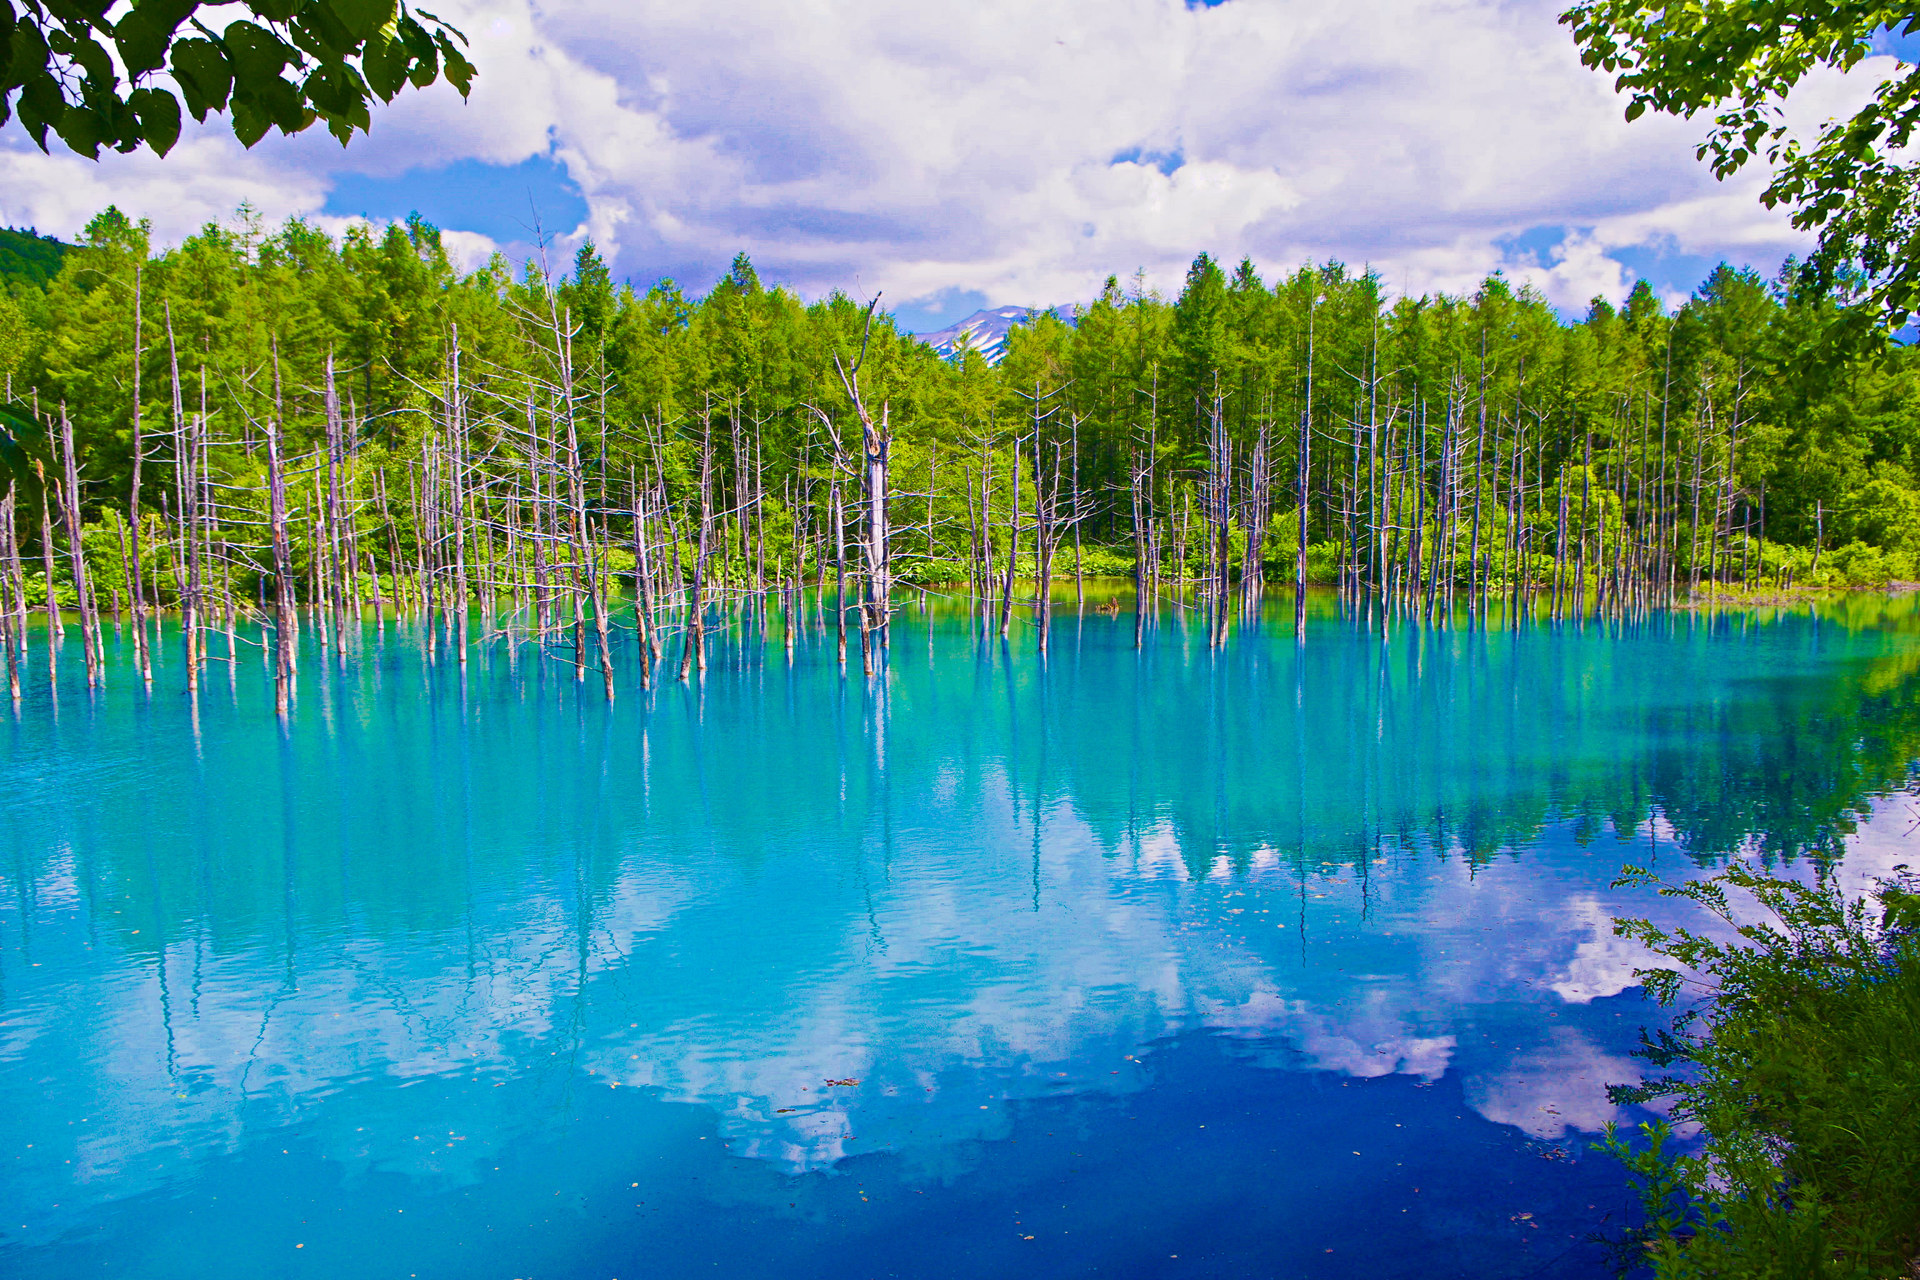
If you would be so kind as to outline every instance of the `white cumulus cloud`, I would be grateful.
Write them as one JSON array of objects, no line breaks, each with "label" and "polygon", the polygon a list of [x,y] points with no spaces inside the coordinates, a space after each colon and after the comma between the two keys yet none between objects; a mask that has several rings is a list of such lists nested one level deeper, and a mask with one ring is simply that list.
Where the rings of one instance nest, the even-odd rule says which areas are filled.
[{"label": "white cumulus cloud", "polygon": [[[347,151],[317,134],[241,150],[220,128],[193,129],[169,158],[40,156],[15,125],[0,133],[0,219],[69,235],[111,200],[174,240],[247,200],[269,218],[323,212],[330,187],[346,172],[399,180],[459,161],[506,166],[546,156],[580,189],[588,213],[578,225],[549,226],[561,254],[589,234],[636,281],[672,274],[701,289],[739,249],[804,292],[885,289],[890,303],[969,290],[1000,302],[1049,303],[1090,297],[1104,276],[1144,268],[1151,282],[1173,289],[1195,251],[1251,257],[1269,273],[1325,256],[1376,267],[1395,290],[1466,289],[1495,267],[1536,284],[1562,307],[1624,293],[1635,277],[1622,250],[1771,265],[1806,241],[1756,201],[1760,172],[1717,184],[1693,153],[1700,126],[1661,118],[1627,124],[1607,77],[1582,69],[1555,0],[1240,0],[1194,9],[1177,0],[985,0],[955,9],[860,0],[720,0],[700,7],[650,0],[471,0],[444,9],[471,37],[480,76],[468,104],[444,86],[403,96]],[[1856,102],[1887,64],[1810,86],[1796,112],[1813,123]],[[496,242],[441,212],[469,258]],[[525,207],[525,195],[502,182],[501,207]]]}]

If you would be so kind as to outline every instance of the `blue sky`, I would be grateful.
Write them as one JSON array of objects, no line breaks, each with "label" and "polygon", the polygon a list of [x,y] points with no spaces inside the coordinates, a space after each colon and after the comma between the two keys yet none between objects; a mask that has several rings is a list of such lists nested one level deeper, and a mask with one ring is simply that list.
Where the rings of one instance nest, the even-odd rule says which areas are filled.
[{"label": "blue sky", "polygon": [[1893,56],[1908,62],[1920,62],[1920,29],[1915,29],[1911,33],[1884,28],[1874,36],[1873,45],[1875,52]]},{"label": "blue sky", "polygon": [[346,173],[336,178],[321,210],[323,214],[366,217],[379,221],[402,220],[415,211],[436,225],[478,233],[503,244],[532,244],[538,229],[571,231],[586,218],[589,206],[563,166],[549,156],[533,156],[512,166],[467,159],[436,168],[424,168],[387,176]]},{"label": "blue sky", "polygon": [[[109,201],[151,221],[161,239],[177,239],[247,202],[271,221],[299,215],[338,231],[351,218],[396,219],[416,210],[440,226],[465,263],[531,252],[536,214],[557,264],[590,236],[623,278],[707,289],[739,250],[806,297],[879,292],[909,328],[934,329],[987,304],[1046,306],[1089,299],[1110,274],[1173,292],[1196,252],[1253,259],[1268,276],[1326,257],[1377,269],[1393,289],[1466,291],[1493,269],[1537,286],[1561,309],[1578,313],[1595,294],[1618,301],[1643,274],[1670,300],[1686,295],[1722,259],[1770,273],[1808,241],[1757,201],[1760,172],[1717,183],[1694,156],[1698,126],[1663,118],[1628,123],[1606,77],[1581,67],[1553,0],[982,0],[958,10],[905,8],[888,0],[825,0],[802,9],[773,0],[718,0],[696,9],[662,0],[451,0],[442,11],[469,33],[480,74],[468,103],[443,86],[403,93],[346,151],[315,133],[241,150],[223,126],[190,127],[169,158],[41,156],[13,125],[0,130],[0,220],[72,235]],[[1794,106],[1807,122],[1854,108],[1892,61],[1878,58],[1850,80],[1821,79]],[[1920,53],[1920,37],[1885,35],[1885,52]]]}]

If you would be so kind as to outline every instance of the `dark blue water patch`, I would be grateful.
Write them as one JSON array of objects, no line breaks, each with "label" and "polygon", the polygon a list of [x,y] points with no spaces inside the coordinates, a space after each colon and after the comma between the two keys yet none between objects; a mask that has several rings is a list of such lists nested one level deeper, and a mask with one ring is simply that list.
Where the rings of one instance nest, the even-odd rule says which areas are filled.
[{"label": "dark blue water patch", "polygon": [[[1289,1045],[1196,1031],[1167,1038],[1109,1069],[1126,1077],[1121,1091],[1075,1087],[1058,1096],[979,1104],[999,1113],[992,1136],[947,1132],[936,1121],[892,1149],[795,1176],[731,1151],[711,1109],[663,1100],[657,1093],[573,1077],[556,1100],[530,1077],[361,1082],[326,1108],[337,1117],[241,1135],[229,1154],[204,1160],[191,1190],[144,1194],[70,1236],[6,1252],[11,1277],[403,1277],[414,1280],[500,1275],[612,1280],[622,1277],[759,1274],[789,1277],[1163,1276],[1360,1278],[1598,1277],[1608,1274],[1594,1233],[1625,1225],[1633,1210],[1618,1166],[1579,1137],[1545,1142],[1480,1116],[1462,1095],[1457,1073],[1427,1083],[1401,1074],[1367,1079],[1302,1069]],[[416,1119],[419,1156],[406,1170],[344,1156],[340,1112],[374,1123],[399,1111]],[[526,1109],[553,1117],[537,1132],[494,1151],[467,1147],[475,1117]],[[983,1093],[979,1078],[943,1082]]]}]

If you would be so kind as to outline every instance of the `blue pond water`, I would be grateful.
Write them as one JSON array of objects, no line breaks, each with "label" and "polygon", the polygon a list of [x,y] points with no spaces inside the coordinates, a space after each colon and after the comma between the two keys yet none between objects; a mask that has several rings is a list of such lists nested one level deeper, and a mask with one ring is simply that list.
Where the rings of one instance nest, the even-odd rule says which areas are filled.
[{"label": "blue pond water", "polygon": [[479,649],[467,668],[426,658],[415,627],[355,635],[344,660],[306,653],[296,713],[282,733],[255,649],[187,698],[172,646],[147,697],[117,662],[104,694],[86,694],[70,640],[56,699],[37,664],[21,711],[0,721],[0,1272],[10,1277],[308,1277],[1009,1276],[1598,1277],[1609,1273],[1593,1239],[1632,1216],[1620,1170],[1588,1145],[1615,1111],[1604,1086],[1634,1077],[1638,1029],[1656,1021],[1609,917],[1679,909],[1609,883],[1629,861],[1688,876],[1736,851],[1857,868],[1900,856],[1899,798],[1920,745],[1920,618],[1912,601],[1859,597],[1817,614],[1658,617],[1635,626],[1377,632],[1322,608],[1299,649],[1284,618],[1241,627],[1219,654],[1179,614],[1165,614],[1135,652],[1131,614],[1061,613],[1044,662],[1024,624],[1005,645],[948,613],[902,615],[883,677],[842,676],[813,616],[789,660],[779,627],[739,623],[716,641],[704,681],[640,692],[626,663],[614,706],[563,662]]}]

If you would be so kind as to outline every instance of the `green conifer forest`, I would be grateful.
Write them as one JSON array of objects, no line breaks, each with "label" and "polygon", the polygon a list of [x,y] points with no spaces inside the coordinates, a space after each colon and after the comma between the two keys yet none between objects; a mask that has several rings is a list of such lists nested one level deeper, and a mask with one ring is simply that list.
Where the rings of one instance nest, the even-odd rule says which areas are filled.
[{"label": "green conifer forest", "polygon": [[1421,613],[1559,617],[1728,595],[1920,577],[1919,383],[1912,350],[1890,340],[1845,343],[1840,304],[1798,288],[1791,263],[1776,280],[1722,266],[1675,312],[1642,282],[1618,311],[1599,299],[1575,322],[1496,275],[1468,297],[1389,297],[1379,278],[1328,262],[1274,279],[1200,255],[1175,299],[1112,278],[1071,325],[1043,313],[1015,331],[997,368],[969,350],[945,359],[860,300],[838,294],[814,303],[762,282],[746,256],[702,296],[673,283],[617,285],[591,244],[563,264],[493,262],[463,275],[422,219],[336,238],[299,221],[269,229],[247,214],[166,250],[114,209],[97,216],[45,286],[17,278],[0,310],[12,491],[4,523],[10,617],[53,596],[96,618],[102,610],[178,610],[200,624],[311,606],[472,606],[483,636],[569,636],[584,668],[608,627],[646,633],[657,662],[668,608],[852,578],[877,628],[897,587],[966,585],[1005,621],[1017,580],[1131,576],[1139,589],[1225,603],[1272,584],[1324,584]]}]

